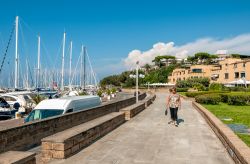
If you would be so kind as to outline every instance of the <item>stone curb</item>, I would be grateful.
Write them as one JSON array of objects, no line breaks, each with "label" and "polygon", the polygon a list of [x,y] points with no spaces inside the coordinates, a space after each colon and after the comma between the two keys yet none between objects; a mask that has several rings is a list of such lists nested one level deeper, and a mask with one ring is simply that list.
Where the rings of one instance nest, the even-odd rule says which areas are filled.
[{"label": "stone curb", "polygon": [[220,120],[205,108],[199,104],[193,101],[192,100],[192,104],[195,109],[200,113],[207,122],[212,129],[223,144],[227,150],[229,154],[235,162],[235,163],[244,164],[250,164],[250,149],[235,133]]}]

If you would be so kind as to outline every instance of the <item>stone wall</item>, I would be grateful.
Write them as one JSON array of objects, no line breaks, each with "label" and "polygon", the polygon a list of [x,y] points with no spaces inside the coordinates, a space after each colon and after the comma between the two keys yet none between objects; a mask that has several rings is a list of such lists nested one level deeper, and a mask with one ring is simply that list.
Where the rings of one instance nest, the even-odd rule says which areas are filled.
[{"label": "stone wall", "polygon": [[[134,96],[130,98],[121,100],[117,100],[98,107],[92,108],[84,111],[80,111],[63,115],[42,120],[34,122],[23,124],[23,125],[7,129],[0,131],[0,153],[5,152],[11,150],[26,150],[32,147],[41,143],[41,139],[56,133],[72,127],[105,115],[113,112],[117,112],[121,109],[128,106],[135,104],[136,100]],[[146,97],[146,93],[144,93],[139,96],[140,101]]]}]

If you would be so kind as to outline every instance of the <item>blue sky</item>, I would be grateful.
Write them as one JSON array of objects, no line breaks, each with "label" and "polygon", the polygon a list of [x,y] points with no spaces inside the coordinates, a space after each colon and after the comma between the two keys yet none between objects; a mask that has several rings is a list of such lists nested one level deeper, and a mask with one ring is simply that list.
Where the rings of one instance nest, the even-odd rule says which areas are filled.
[{"label": "blue sky", "polygon": [[[60,53],[58,53],[62,40],[62,36],[65,29],[67,34],[66,38],[67,49],[71,40],[73,40],[73,54],[75,63],[80,52],[80,44],[86,45],[94,67],[100,79],[104,76],[120,72],[128,68],[123,65],[123,60],[127,58],[129,53],[136,49],[143,51],[147,51],[151,49],[153,45],[159,42],[167,43],[174,42],[175,46],[181,47],[197,41],[202,38],[210,38],[213,42],[224,41],[224,39],[233,39],[238,36],[250,33],[250,1],[246,0],[177,0],[173,1],[163,0],[108,0],[104,1],[86,0],[42,0],[38,1],[24,0],[8,0],[0,1],[0,61],[2,61],[3,53],[16,15],[20,16],[20,24],[21,28],[20,37],[20,59],[29,58],[31,65],[36,63],[37,40],[36,36],[39,32],[42,42],[42,67],[50,67],[56,65],[60,66]],[[10,63],[14,57],[14,41],[13,39],[8,56]],[[242,52],[246,53],[249,51],[243,48]],[[6,71],[8,66],[4,66]]]}]

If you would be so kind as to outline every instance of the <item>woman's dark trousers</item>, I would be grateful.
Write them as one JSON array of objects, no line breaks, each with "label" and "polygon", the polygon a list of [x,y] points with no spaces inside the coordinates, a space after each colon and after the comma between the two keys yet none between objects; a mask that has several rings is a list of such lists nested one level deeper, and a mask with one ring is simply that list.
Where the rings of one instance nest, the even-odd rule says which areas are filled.
[{"label": "woman's dark trousers", "polygon": [[178,114],[177,116],[178,108],[170,108],[171,119],[174,121],[177,121],[178,119]]}]

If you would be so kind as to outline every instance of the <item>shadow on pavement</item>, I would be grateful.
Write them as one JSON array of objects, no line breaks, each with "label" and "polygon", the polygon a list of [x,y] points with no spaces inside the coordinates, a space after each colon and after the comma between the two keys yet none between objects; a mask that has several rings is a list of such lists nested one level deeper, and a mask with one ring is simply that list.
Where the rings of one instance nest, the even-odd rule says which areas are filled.
[{"label": "shadow on pavement", "polygon": [[185,119],[178,119],[177,122],[179,124],[185,121],[183,120]]}]

